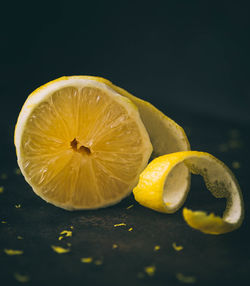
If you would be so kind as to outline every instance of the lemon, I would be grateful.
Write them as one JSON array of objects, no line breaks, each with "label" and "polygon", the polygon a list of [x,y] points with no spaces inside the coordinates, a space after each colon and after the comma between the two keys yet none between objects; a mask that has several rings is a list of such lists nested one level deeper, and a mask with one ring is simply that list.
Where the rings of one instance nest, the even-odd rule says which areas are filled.
[{"label": "lemon", "polygon": [[172,213],[179,209],[183,204],[189,191],[183,182],[190,180],[183,171],[183,165],[187,166],[191,173],[201,175],[204,179],[208,190],[217,198],[224,198],[228,201],[222,218],[213,214],[208,215],[202,211],[194,211],[184,208],[183,213],[184,218],[190,226],[205,233],[214,234],[219,234],[229,232],[238,228],[242,223],[244,215],[244,210],[242,194],[238,182],[226,165],[209,153],[193,151],[183,151],[161,156],[153,160],[145,169],[140,176],[138,184],[133,191],[135,199],[142,205],[157,211],[165,213]]},{"label": "lemon", "polygon": [[65,209],[71,210],[78,209],[94,209],[114,204],[129,194],[138,181],[139,175],[146,166],[152,151],[152,146],[146,129],[141,120],[137,107],[131,101],[103,82],[78,76],[64,77],[48,83],[34,91],[27,99],[20,113],[15,130],[15,144],[19,167],[26,180],[31,186],[36,194],[48,202]]},{"label": "lemon", "polygon": [[153,150],[152,157],[154,157],[180,151],[185,151],[190,150],[190,145],[187,137],[182,127],[180,126],[174,121],[164,114],[150,103],[146,101],[134,96],[125,90],[115,85],[108,80],[101,77],[89,76],[80,76],[83,78],[104,83],[117,92],[131,100],[138,108],[141,118],[146,128],[153,146]]}]

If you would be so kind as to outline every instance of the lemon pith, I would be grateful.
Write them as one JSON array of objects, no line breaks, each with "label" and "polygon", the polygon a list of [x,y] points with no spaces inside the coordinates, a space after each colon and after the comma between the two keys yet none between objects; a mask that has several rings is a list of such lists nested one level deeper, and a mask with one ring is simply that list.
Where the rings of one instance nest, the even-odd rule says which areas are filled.
[{"label": "lemon pith", "polygon": [[159,157],[153,160],[145,169],[140,176],[138,185],[134,188],[133,192],[136,200],[142,205],[163,213],[172,213],[179,209],[183,204],[188,193],[182,182],[186,179],[181,166],[185,164],[192,173],[202,175],[209,191],[217,198],[226,198],[227,204],[222,218],[212,214],[208,215],[204,212],[198,211],[194,212],[185,208],[183,211],[184,218],[191,227],[198,229],[203,232],[213,234],[219,234],[228,232],[237,228],[241,225],[244,215],[244,210],[242,194],[238,183],[231,171],[220,161],[210,154],[204,152],[190,151],[178,152]]},{"label": "lemon pith", "polygon": [[15,143],[19,166],[26,180],[37,194],[47,201],[66,209],[90,209],[102,207],[116,203],[129,194],[138,180],[139,175],[146,165],[152,151],[152,148],[148,134],[141,120],[136,106],[128,99],[122,96],[105,84],[76,77],[69,78],[51,82],[33,92],[26,101],[19,116],[15,132]]}]

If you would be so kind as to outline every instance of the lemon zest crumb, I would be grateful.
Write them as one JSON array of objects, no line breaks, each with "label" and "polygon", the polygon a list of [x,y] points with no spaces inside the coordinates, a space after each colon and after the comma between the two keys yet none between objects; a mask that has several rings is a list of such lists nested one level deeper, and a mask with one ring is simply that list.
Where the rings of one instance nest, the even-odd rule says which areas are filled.
[{"label": "lemon zest crumb", "polygon": [[69,226],[71,227],[69,228],[73,230],[75,228],[73,226]]},{"label": "lemon zest crumb", "polygon": [[118,245],[117,244],[113,244],[112,247],[112,249],[114,249],[118,248]]},{"label": "lemon zest crumb", "polygon": [[56,253],[60,254],[64,253],[68,253],[70,250],[71,249],[68,249],[58,246],[51,245],[51,247]]},{"label": "lemon zest crumb", "polygon": [[17,239],[22,240],[24,238],[21,236],[17,236]]},{"label": "lemon zest crumb", "polygon": [[152,265],[153,266],[148,266],[144,268],[144,271],[148,274],[146,275],[153,276],[155,273],[156,267]]},{"label": "lemon zest crumb", "polygon": [[126,224],[124,223],[120,223],[118,224],[114,224],[114,227],[126,226]]},{"label": "lemon zest crumb", "polygon": [[15,168],[14,171],[15,174],[17,175],[21,175],[21,170],[19,168]]},{"label": "lemon zest crumb", "polygon": [[93,259],[92,257],[88,257],[84,258],[81,258],[81,262],[84,263],[90,263],[94,260]]},{"label": "lemon zest crumb", "polygon": [[29,281],[30,281],[30,277],[27,275],[23,275],[18,273],[14,273],[14,277],[18,282],[25,283]]},{"label": "lemon zest crumb", "polygon": [[134,205],[133,204],[131,205],[126,208],[127,210],[131,209]]},{"label": "lemon zest crumb", "polygon": [[23,251],[21,250],[5,249],[4,248],[4,252],[8,255],[12,256],[13,255],[22,255],[23,253]]},{"label": "lemon zest crumb", "polygon": [[94,262],[96,266],[97,265],[98,266],[103,264],[103,261],[99,259]]},{"label": "lemon zest crumb", "polygon": [[0,179],[4,180],[8,178],[7,174],[6,173],[2,173],[0,177]]},{"label": "lemon zest crumb", "polygon": [[2,186],[0,186],[0,193],[1,195],[4,191],[4,187]]},{"label": "lemon zest crumb", "polygon": [[177,246],[175,242],[172,244],[173,248],[177,251],[179,251],[183,250],[183,246],[179,245],[181,246]]},{"label": "lemon zest crumb", "polygon": [[8,222],[4,221],[1,221],[2,224],[6,224]]},{"label": "lemon zest crumb", "polygon": [[157,246],[154,246],[154,251],[159,251],[160,250],[160,246],[159,245],[155,245]]},{"label": "lemon zest crumb", "polygon": [[127,230],[131,232],[132,230],[133,232],[133,228],[131,227]]},{"label": "lemon zest crumb", "polygon": [[240,167],[240,163],[237,161],[233,161],[232,163],[232,167],[235,169],[239,169]]},{"label": "lemon zest crumb", "polygon": [[58,239],[58,240],[62,240],[64,237],[71,237],[72,235],[72,231],[64,230],[59,233],[61,234]]},{"label": "lemon zest crumb", "polygon": [[182,274],[182,273],[178,273],[177,272],[176,277],[180,282],[191,284],[191,283],[195,283],[196,281],[196,277],[192,276],[187,276]]},{"label": "lemon zest crumb", "polygon": [[16,203],[15,208],[21,208],[21,204],[17,204]]}]

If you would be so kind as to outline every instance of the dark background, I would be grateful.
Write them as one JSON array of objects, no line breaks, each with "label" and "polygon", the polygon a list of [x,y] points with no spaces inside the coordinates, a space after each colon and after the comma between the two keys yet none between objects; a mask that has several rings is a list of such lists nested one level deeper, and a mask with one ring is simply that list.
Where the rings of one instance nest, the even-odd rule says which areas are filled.
[{"label": "dark background", "polygon": [[[63,75],[95,75],[104,77],[141,98],[148,100],[181,125],[186,131],[193,149],[211,152],[232,168],[242,188],[247,210],[250,200],[248,192],[250,103],[249,66],[250,37],[249,12],[247,2],[235,1],[134,1],[51,1],[48,5],[43,1],[17,1],[1,4],[0,77],[0,98],[1,158],[0,171],[9,177],[0,183],[6,189],[0,196],[0,220],[6,220],[8,224],[0,224],[0,273],[5,285],[18,285],[12,274],[16,272],[31,276],[29,285],[179,285],[176,272],[197,277],[196,285],[219,285],[223,283],[243,285],[245,281],[249,281],[249,234],[247,230],[248,212],[242,228],[230,234],[219,236],[204,235],[187,227],[179,212],[171,216],[161,215],[141,207],[130,197],[114,207],[98,211],[70,213],[50,206],[34,195],[22,177],[12,173],[17,166],[13,141],[14,127],[19,111],[26,98],[36,87]],[[211,198],[200,179],[194,178],[187,204],[195,209],[215,210],[219,207],[223,208],[225,203]],[[49,245],[57,243],[58,232],[74,224],[72,243],[71,253],[60,256],[52,252]],[[86,255],[104,259],[103,266],[83,265],[78,260]],[[19,257],[6,257],[3,248],[24,248],[25,254]],[[156,274],[152,277],[137,278],[138,273],[143,272],[144,266],[156,265]],[[113,224],[123,221],[135,228],[131,233],[124,229],[114,229]],[[185,246],[184,250],[177,253],[170,247],[174,241]],[[152,250],[155,244],[161,244],[161,250],[157,254]],[[234,170],[231,165],[235,161],[240,162],[240,168]],[[115,253],[112,249],[113,242],[120,246]],[[23,235],[25,239],[21,241],[16,240],[16,235]],[[135,206],[129,211],[125,209],[131,202]],[[22,203],[22,209],[14,208],[15,203]]]}]

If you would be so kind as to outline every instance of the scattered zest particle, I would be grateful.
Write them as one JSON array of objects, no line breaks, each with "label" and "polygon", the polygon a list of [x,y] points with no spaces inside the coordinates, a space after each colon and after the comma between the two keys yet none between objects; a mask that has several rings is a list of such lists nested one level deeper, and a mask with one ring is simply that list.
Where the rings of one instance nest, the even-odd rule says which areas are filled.
[{"label": "scattered zest particle", "polygon": [[21,204],[17,204],[16,203],[15,208],[21,208]]},{"label": "scattered zest particle", "polygon": [[118,248],[118,245],[117,244],[113,244],[112,247],[112,249],[114,249]]},{"label": "scattered zest particle", "polygon": [[58,240],[61,240],[65,237],[71,237],[72,235],[72,231],[64,230],[60,233],[62,235],[60,236],[59,236]]},{"label": "scattered zest particle", "polygon": [[153,276],[155,273],[156,267],[154,266],[148,266],[144,268],[144,270],[147,274],[149,276]]},{"label": "scattered zest particle", "polygon": [[14,173],[17,175],[21,175],[21,170],[19,168],[15,168],[17,169],[14,169]]},{"label": "scattered zest particle", "polygon": [[130,231],[130,232],[134,230],[133,229],[132,227],[127,230]]},{"label": "scattered zest particle", "polygon": [[58,246],[51,245],[51,247],[55,252],[59,254],[67,253],[71,250],[70,249],[66,249],[62,247]]},{"label": "scattered zest particle", "polygon": [[154,251],[159,251],[160,250],[160,246],[158,245],[157,244],[154,248]]},{"label": "scattered zest particle", "polygon": [[175,250],[177,251],[181,251],[183,248],[183,246],[179,245],[181,246],[177,246],[175,242],[172,244],[172,245]]},{"label": "scattered zest particle", "polygon": [[71,247],[72,244],[71,243],[67,243],[67,246],[70,247]]},{"label": "scattered zest particle", "polygon": [[177,273],[176,276],[176,277],[180,282],[189,284],[197,282],[196,281],[196,277],[192,276],[186,276],[181,273]]},{"label": "scattered zest particle", "polygon": [[2,173],[0,177],[0,179],[4,180],[7,179],[7,174],[6,173]]},{"label": "scattered zest particle", "polygon": [[84,258],[81,258],[81,262],[84,263],[90,263],[94,260],[93,259],[92,257],[88,257]]},{"label": "scattered zest particle", "polygon": [[2,224],[6,224],[8,222],[4,221],[1,221]]},{"label": "scattered zest particle", "polygon": [[5,249],[4,248],[4,252],[8,255],[12,256],[13,255],[22,255],[23,253],[23,251],[21,250]]},{"label": "scattered zest particle", "polygon": [[126,208],[127,210],[132,208],[134,205],[133,204],[131,205]]},{"label": "scattered zest particle", "polygon": [[4,187],[2,186],[0,186],[0,194],[2,194],[4,190]]},{"label": "scattered zest particle", "polygon": [[22,275],[18,273],[14,273],[14,277],[18,282],[25,283],[29,281],[30,281],[30,277],[26,275]]},{"label": "scattered zest particle", "polygon": [[124,223],[118,223],[120,224],[115,224],[114,227],[126,226],[126,224]]},{"label": "scattered zest particle", "polygon": [[240,167],[240,163],[237,161],[233,161],[232,163],[232,167],[235,169],[239,169]]},{"label": "scattered zest particle", "polygon": [[93,263],[96,263],[94,264],[98,266],[103,264],[103,261],[101,260],[97,260]]},{"label": "scattered zest particle", "polygon": [[75,228],[73,226],[69,226],[71,227],[69,228],[73,230]]},{"label": "scattered zest particle", "polygon": [[24,238],[21,236],[17,236],[17,239],[22,240]]}]

